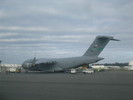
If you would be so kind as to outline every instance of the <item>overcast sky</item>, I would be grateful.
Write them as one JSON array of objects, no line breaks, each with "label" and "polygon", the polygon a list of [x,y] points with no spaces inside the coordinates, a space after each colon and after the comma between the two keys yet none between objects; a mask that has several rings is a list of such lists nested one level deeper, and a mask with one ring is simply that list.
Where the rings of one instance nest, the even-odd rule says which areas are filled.
[{"label": "overcast sky", "polygon": [[117,42],[111,41],[106,47],[100,55],[100,57],[106,58],[98,63],[127,62],[133,59],[133,0],[0,0],[0,58],[4,63],[17,64],[21,64],[24,60],[35,57],[40,58],[61,58],[68,57],[79,56],[83,55],[97,35],[108,35],[121,40],[121,41]]}]

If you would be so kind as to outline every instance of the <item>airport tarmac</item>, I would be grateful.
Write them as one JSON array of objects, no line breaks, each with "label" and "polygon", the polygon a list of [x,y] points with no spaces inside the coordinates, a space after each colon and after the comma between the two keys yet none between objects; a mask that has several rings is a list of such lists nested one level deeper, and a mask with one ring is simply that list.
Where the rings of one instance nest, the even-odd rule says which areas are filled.
[{"label": "airport tarmac", "polygon": [[56,73],[32,74],[17,73],[5,74],[0,74],[0,100],[133,100],[133,71],[108,71],[106,72],[102,72],[91,74],[84,74],[80,73],[76,74],[62,73]]}]

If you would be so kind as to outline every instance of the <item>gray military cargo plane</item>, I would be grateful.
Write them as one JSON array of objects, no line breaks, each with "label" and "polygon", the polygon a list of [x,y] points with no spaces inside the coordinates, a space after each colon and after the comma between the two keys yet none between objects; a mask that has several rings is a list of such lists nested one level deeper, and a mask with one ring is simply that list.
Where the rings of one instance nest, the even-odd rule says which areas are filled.
[{"label": "gray military cargo plane", "polygon": [[106,36],[97,36],[96,38],[88,49],[84,54],[83,56],[77,57],[64,58],[48,59],[41,58],[39,59],[33,58],[35,59],[26,60],[22,65],[22,66],[25,70],[34,71],[52,72],[63,71],[68,70],[66,69],[76,68],[86,64],[89,64],[97,62],[105,58],[98,57],[101,52],[110,40],[119,41],[119,40],[112,38],[114,37]]}]

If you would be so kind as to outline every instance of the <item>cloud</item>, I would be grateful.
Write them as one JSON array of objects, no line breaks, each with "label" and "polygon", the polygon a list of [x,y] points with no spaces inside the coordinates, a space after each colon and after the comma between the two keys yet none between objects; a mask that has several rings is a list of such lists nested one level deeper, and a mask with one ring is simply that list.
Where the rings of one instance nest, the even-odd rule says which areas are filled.
[{"label": "cloud", "polygon": [[16,33],[10,33],[6,32],[8,33],[0,33],[0,38],[10,36],[16,36],[20,34]]},{"label": "cloud", "polygon": [[[29,34],[28,38],[25,34],[24,36],[26,36],[22,38],[21,36],[23,35],[21,33],[20,36],[16,38],[13,36],[20,35],[17,33],[7,33],[5,34],[0,34],[0,37],[7,37],[7,38],[0,39],[0,43],[1,42],[5,43],[3,42],[10,43],[16,43],[25,42],[23,43],[28,42],[30,43],[35,42],[33,43],[37,42],[35,43],[41,42],[45,42],[43,43],[48,42],[61,42],[66,43],[64,42],[68,43],[67,42],[73,43],[77,42],[77,43],[81,42],[82,39],[88,39],[88,36],[90,39],[90,35],[58,35],[60,36],[56,35],[51,35],[53,36],[49,35],[43,35],[45,36],[41,35],[40,36],[39,38],[34,37],[37,35],[35,34],[33,34],[35,35],[31,34],[32,35],[34,36],[30,36]],[[6,36],[12,36],[12,38],[9,38]]]},{"label": "cloud", "polygon": [[0,19],[3,18],[8,17],[8,14],[2,10],[0,10]]},{"label": "cloud", "polygon": [[26,27],[12,26],[8,27],[2,26],[0,26],[0,29],[3,30],[10,30],[14,31],[12,30],[17,31],[48,31],[50,29],[42,27],[35,28],[37,27]]}]

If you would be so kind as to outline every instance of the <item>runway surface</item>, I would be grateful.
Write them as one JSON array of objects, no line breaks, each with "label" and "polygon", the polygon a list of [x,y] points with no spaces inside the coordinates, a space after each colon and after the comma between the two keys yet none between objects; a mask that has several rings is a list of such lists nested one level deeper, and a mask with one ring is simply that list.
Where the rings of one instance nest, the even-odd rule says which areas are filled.
[{"label": "runway surface", "polygon": [[35,74],[19,74],[15,73],[7,74],[0,74],[0,100],[133,100],[133,71],[110,71],[108,72],[103,72],[91,74],[83,74],[81,73],[77,74],[55,73]]}]

